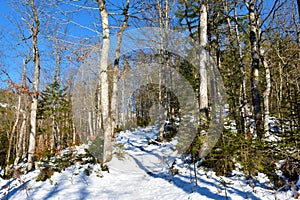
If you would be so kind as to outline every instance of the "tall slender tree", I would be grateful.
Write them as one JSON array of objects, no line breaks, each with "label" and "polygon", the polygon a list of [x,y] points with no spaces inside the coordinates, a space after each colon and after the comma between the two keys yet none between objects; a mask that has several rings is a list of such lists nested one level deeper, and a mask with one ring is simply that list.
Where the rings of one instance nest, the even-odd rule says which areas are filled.
[{"label": "tall slender tree", "polygon": [[255,123],[255,132],[260,139],[262,136],[261,121],[262,123],[261,107],[260,103],[259,82],[259,65],[260,61],[258,45],[258,41],[257,24],[258,20],[257,15],[255,11],[256,7],[256,0],[249,0],[248,8],[249,14],[250,33],[251,55],[252,60],[251,69],[252,69],[251,76],[251,91],[252,97],[253,111]]},{"label": "tall slender tree", "polygon": [[[26,129],[25,124],[26,126],[26,122],[27,116],[26,109],[24,109],[25,105],[22,110],[23,120],[22,118],[22,123],[20,129],[16,147],[16,157],[14,162],[15,166],[19,162],[20,158],[24,156],[25,152],[25,147],[24,145],[26,140],[25,139],[26,134],[25,133]],[[23,67],[22,82],[21,84],[22,88],[26,89],[27,87],[26,82],[27,70],[27,66],[31,59],[31,53],[28,53],[27,57],[23,62]],[[25,101],[25,97],[22,95],[29,95],[25,93],[25,94],[20,93],[19,95],[18,93],[18,102],[20,103],[23,101]],[[18,121],[18,117],[17,115],[16,121]],[[18,107],[20,110],[21,106],[20,108],[18,104]]]},{"label": "tall slender tree", "polygon": [[32,42],[34,69],[33,90],[31,107],[30,120],[30,135],[29,139],[28,156],[28,170],[32,170],[34,166],[34,157],[36,141],[36,133],[37,111],[39,90],[40,72],[40,56],[38,44],[38,39],[40,28],[40,23],[39,14],[37,9],[35,0],[29,0],[28,4],[29,2],[31,12],[30,19],[28,20],[24,19],[28,26],[31,32],[32,36]]},{"label": "tall slender tree", "polygon": [[199,87],[200,95],[200,112],[204,113],[207,118],[208,116],[208,87],[207,70],[207,66],[208,60],[207,55],[205,50],[208,43],[207,38],[207,29],[208,21],[207,17],[208,17],[207,9],[207,5],[203,2],[200,6],[200,19],[198,29],[199,43],[202,50],[200,57],[200,89]]},{"label": "tall slender tree", "polygon": [[117,44],[116,48],[113,73],[112,74],[113,78],[112,79],[112,98],[111,102],[112,118],[113,127],[118,128],[120,125],[118,117],[118,86],[119,76],[118,78],[120,61],[121,54],[120,56],[123,34],[128,25],[128,21],[130,16],[129,11],[130,4],[130,0],[126,0],[125,6],[122,13],[124,18],[117,34]]},{"label": "tall slender tree", "polygon": [[110,114],[109,97],[110,96],[109,91],[108,67],[108,57],[110,46],[110,30],[108,14],[105,0],[98,0],[98,7],[101,15],[102,35],[103,39],[102,40],[101,55],[99,63],[99,80],[98,87],[100,87],[98,99],[98,103],[100,110],[100,129],[102,133],[104,138],[103,151],[103,162],[111,161],[112,157],[112,138],[114,129],[112,126],[112,119]]}]

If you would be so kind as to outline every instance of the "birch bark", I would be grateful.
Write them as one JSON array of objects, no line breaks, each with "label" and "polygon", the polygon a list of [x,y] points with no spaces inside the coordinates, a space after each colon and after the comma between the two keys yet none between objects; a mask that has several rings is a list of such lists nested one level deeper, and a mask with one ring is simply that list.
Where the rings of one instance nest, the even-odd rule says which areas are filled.
[{"label": "birch bark", "polygon": [[118,114],[118,84],[117,84],[119,80],[118,81],[119,66],[121,45],[123,36],[123,33],[127,26],[128,21],[129,17],[129,13],[128,12],[129,8],[130,0],[126,0],[126,4],[124,9],[123,12],[124,17],[123,22],[117,34],[117,43],[115,55],[114,66],[114,71],[112,80],[113,88],[112,86],[113,94],[111,103],[112,115],[112,127],[118,127],[120,126]]},{"label": "birch bark", "polygon": [[[16,154],[16,158],[15,159],[14,164],[17,165],[25,150],[24,148],[23,150],[23,144],[25,141],[25,128],[27,115],[25,109],[22,112],[23,117],[21,126],[17,142]],[[26,77],[27,65],[31,59],[30,54],[29,56],[28,54],[27,59],[25,59],[23,63],[23,68],[22,83],[22,88],[25,88],[26,86]],[[20,104],[18,104],[18,110],[22,109],[21,108],[21,105],[20,105],[23,100],[22,95],[25,95],[23,94],[19,94],[18,96],[18,100]],[[18,121],[19,116],[17,114],[17,118],[16,121]]]},{"label": "birch bark", "polygon": [[35,4],[34,0],[30,0],[29,2],[31,7],[31,10],[33,14],[33,24],[32,26],[29,22],[28,25],[32,33],[33,56],[34,68],[33,92],[32,99],[31,107],[30,120],[30,134],[29,138],[28,157],[28,168],[27,168],[29,171],[33,169],[34,163],[34,158],[36,139],[36,122],[38,99],[38,91],[40,76],[40,58],[38,44],[38,39],[40,22],[37,10]]},{"label": "birch bark", "polygon": [[104,141],[103,148],[103,155],[102,162],[109,162],[112,158],[112,143],[113,127],[111,127],[112,119],[110,115],[109,98],[109,93],[108,70],[108,57],[110,45],[110,30],[108,18],[108,13],[106,7],[106,0],[98,0],[98,7],[100,11],[102,28],[103,39],[102,41],[101,56],[99,66],[99,86],[101,86],[100,94],[101,98],[97,100],[100,101],[101,114],[100,112],[101,122],[100,129],[103,134]]},{"label": "birch bark", "polygon": [[252,100],[254,115],[255,125],[255,129],[254,134],[256,134],[260,139],[262,136],[261,125],[262,117],[261,119],[261,114],[260,97],[258,84],[259,82],[259,56],[257,39],[257,19],[255,15],[255,0],[250,0],[249,3],[249,10],[250,32],[250,36],[251,50],[252,60],[251,69],[252,67],[251,76],[251,88]]},{"label": "birch bark", "polygon": [[200,89],[199,87],[200,93],[200,112],[204,114],[207,118],[208,116],[208,93],[207,88],[208,84],[207,77],[207,65],[206,67],[207,61],[207,55],[205,49],[207,45],[207,14],[208,16],[207,10],[207,6],[204,4],[202,4],[200,9],[200,17],[199,36],[199,40],[202,51],[200,57]]},{"label": "birch bark", "polygon": [[271,90],[271,77],[270,68],[266,60],[265,59],[264,50],[262,49],[260,49],[260,55],[262,63],[263,66],[265,70],[266,88],[264,92],[264,102],[263,100],[264,106],[264,131],[265,137],[269,136],[269,117],[270,113],[269,104],[269,98]]}]

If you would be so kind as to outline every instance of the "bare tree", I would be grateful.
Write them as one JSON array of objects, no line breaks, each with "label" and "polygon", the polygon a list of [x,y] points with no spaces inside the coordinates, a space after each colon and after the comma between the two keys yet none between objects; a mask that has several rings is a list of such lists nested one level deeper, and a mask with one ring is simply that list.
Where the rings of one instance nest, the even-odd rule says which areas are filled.
[{"label": "bare tree", "polygon": [[206,4],[203,3],[200,8],[200,16],[199,35],[199,41],[200,45],[203,50],[201,55],[200,56],[200,89],[199,87],[200,93],[200,111],[206,115],[207,118],[208,114],[208,89],[207,70],[206,66],[207,60],[206,53],[204,50],[207,44],[207,16],[208,16]]},{"label": "bare tree", "polygon": [[260,60],[259,55],[257,31],[257,16],[255,12],[255,8],[256,2],[255,0],[250,0],[249,3],[248,7],[249,15],[250,33],[251,55],[252,60],[251,69],[252,69],[251,76],[251,85],[252,103],[254,108],[255,132],[261,139],[262,136],[261,127],[261,123],[262,119],[260,102],[259,83],[259,62]]},{"label": "bare tree", "polygon": [[98,0],[98,7],[100,12],[103,38],[102,40],[101,55],[99,65],[99,69],[98,73],[99,79],[98,87],[100,87],[98,100],[98,104],[100,109],[100,129],[103,135],[104,140],[103,149],[103,162],[109,162],[112,158],[112,143],[113,127],[111,127],[112,123],[112,119],[110,114],[109,99],[109,90],[108,67],[108,57],[110,46],[110,30],[108,18],[108,14],[106,6],[106,0]]},{"label": "bare tree", "polygon": [[121,46],[123,34],[128,25],[128,21],[130,16],[128,11],[129,11],[130,0],[126,0],[125,8],[123,10],[123,14],[124,16],[123,21],[119,30],[117,34],[117,43],[115,55],[114,66],[114,71],[112,74],[113,78],[112,79],[112,98],[111,102],[112,118],[113,119],[112,122],[113,123],[112,127],[116,127],[119,126],[118,111],[118,78],[120,58],[121,55],[120,54]]},{"label": "bare tree", "polygon": [[29,139],[28,158],[28,170],[32,170],[34,165],[34,158],[36,139],[36,129],[37,117],[36,119],[37,114],[38,96],[38,92],[40,77],[40,57],[38,45],[38,39],[40,28],[40,21],[38,12],[34,0],[29,0],[29,3],[32,14],[31,13],[29,21],[25,19],[24,19],[28,26],[31,32],[32,36],[33,57],[34,67],[34,68],[33,91],[30,118],[30,135]]},{"label": "bare tree", "polygon": [[[22,121],[18,137],[16,148],[16,157],[14,163],[15,165],[18,164],[19,160],[24,156],[25,152],[25,145],[24,147],[26,140],[25,141],[26,131],[26,126],[27,114],[25,109],[24,109],[21,111],[21,102],[25,100],[24,99],[23,95],[28,95],[28,94],[20,92],[18,95],[18,101],[16,123],[16,125],[19,120],[19,116],[21,112],[22,114],[23,118]],[[25,60],[24,58],[23,65],[23,72],[21,86],[24,90],[25,89],[28,87],[26,85],[27,65],[31,60],[31,55],[30,52]]]},{"label": "bare tree", "polygon": [[[25,149],[22,144],[24,141],[25,133],[25,129],[24,127],[26,123],[26,112],[23,105],[25,100],[24,100],[23,96],[28,94],[29,91],[26,85],[26,72],[27,64],[31,61],[30,52],[25,60],[24,58],[23,66],[23,70],[22,81],[20,85],[12,83],[11,84],[13,85],[17,92],[18,96],[17,104],[15,114],[15,120],[10,133],[8,144],[8,148],[6,156],[6,162],[7,164],[5,172],[6,176],[9,171],[9,165],[11,158],[12,147],[16,146],[16,153],[15,164],[17,164],[22,154]],[[21,118],[21,113],[23,117],[23,119],[20,131],[18,130],[19,122]],[[16,136],[17,140],[17,145],[13,145],[13,140]]]}]

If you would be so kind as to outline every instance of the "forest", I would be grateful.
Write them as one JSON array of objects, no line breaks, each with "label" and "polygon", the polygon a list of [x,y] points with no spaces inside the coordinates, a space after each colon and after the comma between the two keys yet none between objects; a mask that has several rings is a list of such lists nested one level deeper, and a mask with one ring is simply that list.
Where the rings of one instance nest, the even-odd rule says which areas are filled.
[{"label": "forest", "polygon": [[[148,141],[148,145],[161,145],[179,138],[176,155],[188,157],[187,162],[194,165],[194,174],[200,168],[213,170],[217,176],[229,176],[238,166],[248,180],[263,172],[270,179],[273,189],[279,190],[297,183],[300,178],[300,1],[282,0],[193,0],[52,0],[7,0],[1,2],[0,67],[0,178],[8,179],[16,176],[16,171],[25,174],[39,167],[41,162],[46,162],[67,148],[74,148],[78,145],[91,144],[88,149],[93,162],[101,163],[102,169],[122,147],[117,143],[116,138],[120,132],[155,125],[159,126],[156,137]],[[61,161],[62,169],[70,165]]]}]

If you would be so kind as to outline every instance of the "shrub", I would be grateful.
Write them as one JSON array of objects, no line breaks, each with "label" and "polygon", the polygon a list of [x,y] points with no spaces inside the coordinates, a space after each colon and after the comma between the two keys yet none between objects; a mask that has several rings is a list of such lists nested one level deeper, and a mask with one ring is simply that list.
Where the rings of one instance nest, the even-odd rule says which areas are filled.
[{"label": "shrub", "polygon": [[50,178],[52,178],[50,177],[54,174],[54,170],[53,169],[50,165],[46,165],[45,167],[41,169],[39,174],[36,180],[37,181],[44,181]]}]

